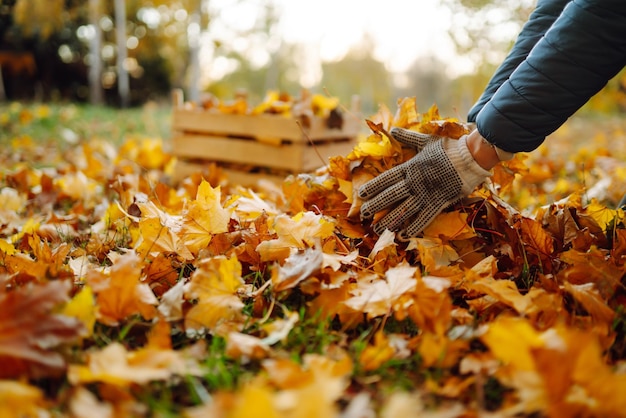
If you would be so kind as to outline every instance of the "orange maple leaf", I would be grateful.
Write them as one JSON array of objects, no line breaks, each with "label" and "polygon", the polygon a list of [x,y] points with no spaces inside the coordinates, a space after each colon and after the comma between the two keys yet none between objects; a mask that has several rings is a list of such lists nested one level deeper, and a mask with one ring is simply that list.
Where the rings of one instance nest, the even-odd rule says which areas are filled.
[{"label": "orange maple leaf", "polygon": [[141,258],[135,253],[130,251],[118,257],[113,257],[113,264],[108,271],[91,269],[87,275],[87,280],[96,295],[98,320],[109,325],[115,325],[130,316],[139,314],[146,319],[152,319],[156,314],[156,307],[158,301],[148,285],[141,282],[142,274]]}]

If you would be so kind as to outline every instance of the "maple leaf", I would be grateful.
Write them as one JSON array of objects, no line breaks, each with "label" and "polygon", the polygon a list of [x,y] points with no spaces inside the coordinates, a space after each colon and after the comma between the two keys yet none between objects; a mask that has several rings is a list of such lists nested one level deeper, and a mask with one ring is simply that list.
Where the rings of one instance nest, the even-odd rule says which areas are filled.
[{"label": "maple leaf", "polygon": [[184,292],[185,280],[181,280],[165,292],[162,296],[157,310],[169,321],[174,321],[183,319],[183,312]]},{"label": "maple leaf", "polygon": [[389,345],[389,340],[382,331],[378,331],[374,336],[374,342],[366,347],[361,353],[359,359],[359,363],[363,368],[364,370],[369,371],[377,369],[385,362],[393,358],[395,351],[393,347]]},{"label": "maple leaf", "polygon": [[276,409],[275,392],[268,385],[257,382],[251,382],[244,385],[237,394],[236,399],[233,406],[227,415],[231,418],[243,418],[256,417],[279,418],[283,415]]},{"label": "maple leaf", "polygon": [[238,323],[244,318],[241,311],[244,305],[236,292],[243,286],[244,282],[241,276],[243,267],[236,257],[229,258],[218,256],[213,258],[202,260],[192,275],[190,283],[186,287],[185,293],[188,299],[194,299],[198,302],[185,314],[185,329],[198,331],[205,328],[215,333],[219,325],[226,325],[239,328]]},{"label": "maple leaf", "polygon": [[426,367],[431,367],[435,366],[443,368],[448,368],[457,364],[463,352],[467,350],[469,346],[469,341],[457,339],[453,340],[444,335],[427,332],[420,336],[419,341],[418,351]]},{"label": "maple leaf", "polygon": [[38,388],[21,382],[5,380],[0,380],[0,416],[5,417],[47,417],[46,410],[49,406],[45,399],[43,392]]},{"label": "maple leaf", "polygon": [[607,301],[602,298],[594,283],[588,283],[576,285],[568,282],[563,283],[563,289],[571,295],[591,316],[594,320],[605,324],[610,327],[615,317],[615,312],[607,305]]},{"label": "maple leaf", "polygon": [[385,279],[381,279],[376,275],[367,275],[360,277],[356,288],[351,291],[353,296],[343,302],[349,307],[355,310],[363,312],[367,314],[369,318],[384,315],[390,313],[394,305],[403,295],[415,289],[417,282],[415,278],[417,268],[410,266],[405,261],[397,266],[389,269],[385,275]]},{"label": "maple leaf", "polygon": [[324,258],[322,250],[314,248],[308,248],[302,251],[294,253],[287,258],[282,266],[278,266],[273,270],[272,279],[273,288],[275,292],[279,292],[296,287],[301,283],[321,271]]},{"label": "maple leaf", "polygon": [[[304,354],[301,366],[294,366],[285,361],[278,361],[266,360],[262,364],[272,381],[276,380],[283,389],[275,397],[275,406],[283,415],[296,418],[317,417],[329,417],[336,416],[338,412],[336,402],[349,382],[348,378],[353,368],[352,362],[345,352],[331,346],[325,355],[313,354]],[[290,381],[290,385],[285,384]]]},{"label": "maple leaf", "polygon": [[74,385],[96,382],[102,382],[124,387],[134,383],[143,384],[153,381],[170,379],[172,376],[199,375],[203,372],[193,359],[182,352],[166,349],[157,348],[149,346],[135,351],[128,351],[122,344],[114,342],[108,345],[101,350],[88,353],[86,365],[71,364],[68,371],[68,380]]},{"label": "maple leaf", "polygon": [[262,242],[255,248],[260,255],[262,261],[278,260],[282,260],[286,258],[291,254],[292,250],[302,250],[308,247],[313,247],[319,240],[330,237],[333,234],[335,225],[332,221],[321,215],[317,215],[312,212],[309,211],[305,212],[301,212],[293,217],[285,215],[280,215],[276,217],[273,226],[279,238]]},{"label": "maple leaf", "polygon": [[554,251],[554,239],[543,227],[540,222],[524,217],[520,217],[517,222],[524,241],[528,245],[530,250],[544,256],[550,256]]},{"label": "maple leaf", "polygon": [[420,121],[419,115],[417,111],[416,97],[405,97],[398,99],[397,104],[397,108],[392,124],[399,127],[405,128],[409,128],[414,125],[418,124]]},{"label": "maple leaf", "polygon": [[431,276],[425,276],[417,280],[417,285],[409,299],[405,301],[405,305],[400,309],[396,310],[396,315],[399,319],[403,319],[407,315],[414,321],[417,326],[424,330],[437,335],[442,335],[449,329],[452,318],[452,303],[448,290],[451,284],[449,279]]},{"label": "maple leaf", "polygon": [[352,291],[355,289],[356,285],[346,281],[337,287],[328,288],[324,287],[319,290],[317,297],[308,303],[308,312],[313,316],[320,315],[321,318],[333,318],[337,316],[345,328],[350,328],[355,325],[362,322],[363,316],[361,312],[350,307],[343,302],[352,297]]},{"label": "maple leaf", "polygon": [[606,231],[607,226],[615,219],[619,212],[621,212],[621,218],[624,219],[623,211],[619,210],[611,209],[599,203],[596,199],[592,199],[585,209],[586,213],[588,214],[599,224],[603,231]]},{"label": "maple leaf", "polygon": [[396,246],[395,239],[395,233],[387,229],[378,237],[375,245],[371,251],[368,258],[372,259],[375,258],[377,254],[386,248],[392,246]]},{"label": "maple leaf", "polygon": [[411,238],[406,251],[417,249],[420,255],[421,263],[424,267],[425,272],[430,275],[451,278],[462,277],[463,272],[459,266],[460,257],[454,248],[448,244],[444,244],[442,240],[438,238]]},{"label": "maple leaf", "polygon": [[57,373],[63,370],[66,366],[64,357],[53,349],[58,346],[75,341],[84,334],[85,330],[81,322],[77,319],[52,312],[68,299],[68,293],[71,286],[67,281],[54,281],[46,283],[26,286],[10,291],[4,289],[0,290],[0,377],[14,377],[26,374],[32,377],[38,377]]},{"label": "maple leaf", "polygon": [[152,319],[156,314],[156,307],[158,301],[147,284],[141,282],[142,272],[141,260],[135,252],[130,251],[118,257],[112,257],[113,264],[108,271],[100,270],[90,270],[87,275],[87,280],[96,295],[97,307],[97,318],[102,322],[113,326],[130,316],[139,314],[146,319]]},{"label": "maple leaf", "polygon": [[207,246],[215,234],[227,232],[230,219],[230,212],[222,207],[221,200],[221,191],[219,186],[214,189],[208,182],[203,180],[199,186],[197,192],[196,199],[190,202],[183,219],[182,231],[180,232],[184,244],[192,253],[197,254],[199,250]]},{"label": "maple leaf", "polygon": [[453,211],[449,212],[445,212],[440,214],[424,229],[423,234],[426,237],[441,238],[445,240],[461,240],[473,238],[477,235],[467,222],[468,214],[458,211]]},{"label": "maple leaf", "polygon": [[85,337],[92,337],[94,327],[96,320],[96,310],[94,296],[92,289],[88,286],[84,286],[70,301],[66,303],[61,312],[67,316],[77,318],[84,326],[86,330]]},{"label": "maple leaf", "polygon": [[560,259],[569,265],[561,270],[557,275],[561,280],[576,284],[594,283],[601,296],[607,300],[614,294],[615,290],[620,284],[621,278],[623,275],[623,268],[607,260],[607,256],[606,252],[594,247],[588,251],[583,252],[571,249],[560,254]]},{"label": "maple leaf", "polygon": [[185,260],[192,260],[193,256],[180,237],[182,226],[182,218],[179,216],[173,216],[160,209],[152,202],[140,202],[136,204],[142,216],[138,222],[139,236],[134,243],[134,247],[137,252],[144,257],[148,256],[157,257],[159,253],[176,253]]},{"label": "maple leaf", "polygon": [[401,150],[401,146],[395,139],[392,143],[392,137],[385,128],[382,123],[376,123],[367,119],[366,122],[373,133],[363,140],[358,142],[347,157],[350,160],[357,160],[366,157],[382,158],[387,157],[391,157],[398,154]]}]

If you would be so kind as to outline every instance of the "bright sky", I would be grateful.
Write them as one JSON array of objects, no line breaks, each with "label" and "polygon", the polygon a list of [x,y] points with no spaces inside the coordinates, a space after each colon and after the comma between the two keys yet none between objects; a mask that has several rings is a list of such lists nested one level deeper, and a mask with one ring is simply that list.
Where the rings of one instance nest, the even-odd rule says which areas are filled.
[{"label": "bright sky", "polygon": [[329,0],[304,1],[280,0],[284,11],[280,23],[280,30],[287,41],[318,43],[320,57],[325,60],[339,59],[354,45],[359,43],[365,33],[369,33],[376,42],[375,57],[386,63],[391,71],[405,71],[416,57],[434,54],[444,59],[452,57],[453,48],[447,34],[449,28],[450,14],[449,10],[441,5],[439,0]]},{"label": "bright sky", "polygon": [[[311,1],[297,0],[274,0],[281,10],[277,32],[287,43],[298,43],[306,47],[306,63],[302,76],[303,84],[313,84],[319,75],[316,69],[320,60],[339,60],[353,45],[358,45],[367,32],[375,42],[374,56],[386,64],[390,72],[403,72],[420,56],[434,56],[450,64],[451,75],[463,71],[469,64],[454,56],[454,49],[447,33],[451,19],[449,10],[440,4],[440,0],[320,0]],[[210,0],[209,5],[230,27],[248,28],[253,25],[266,1],[260,0]],[[220,36],[220,25],[212,25],[213,36]],[[228,64],[213,60],[212,64],[215,71],[219,71],[222,64]],[[253,40],[240,40],[242,51]],[[269,58],[259,51],[259,63]],[[311,68],[310,74],[306,74],[306,68]]]}]

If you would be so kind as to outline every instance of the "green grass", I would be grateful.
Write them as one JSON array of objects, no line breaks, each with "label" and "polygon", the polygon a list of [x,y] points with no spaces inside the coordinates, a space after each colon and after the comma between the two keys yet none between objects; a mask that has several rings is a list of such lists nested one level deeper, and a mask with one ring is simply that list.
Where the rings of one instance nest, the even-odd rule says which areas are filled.
[{"label": "green grass", "polygon": [[130,136],[143,136],[166,139],[170,139],[171,107],[152,103],[139,107],[124,109],[84,104],[52,103],[34,103],[12,102],[10,103],[0,103],[0,145],[4,145],[15,139],[27,136],[36,141],[50,141],[71,144],[75,141],[94,138],[109,140],[115,144],[120,144],[126,138]]}]

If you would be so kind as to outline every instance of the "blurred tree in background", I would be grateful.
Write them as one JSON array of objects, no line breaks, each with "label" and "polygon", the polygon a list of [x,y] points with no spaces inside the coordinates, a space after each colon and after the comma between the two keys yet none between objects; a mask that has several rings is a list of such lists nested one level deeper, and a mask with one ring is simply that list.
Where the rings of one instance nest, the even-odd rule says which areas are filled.
[{"label": "blurred tree in background", "polygon": [[[211,0],[0,0],[0,99],[53,100],[100,101],[98,91],[102,91],[102,102],[112,105],[138,105],[151,100],[168,100],[172,87],[184,87],[188,99],[197,100],[202,91],[227,99],[244,88],[251,100],[260,100],[267,90],[280,90],[295,95],[304,87],[339,97],[342,103],[349,105],[352,95],[360,95],[364,114],[374,112],[382,103],[394,110],[397,97],[416,96],[422,111],[436,102],[444,115],[455,115],[461,118],[480,94],[492,73],[506,55],[520,29],[535,5],[535,0],[440,0],[451,12],[449,36],[458,51],[472,66],[467,74],[453,74],[449,71],[450,63],[434,57],[421,57],[402,74],[389,71],[392,66],[375,58],[373,40],[364,34],[362,40],[342,57],[330,62],[310,63],[310,53],[315,46],[286,43],[277,33],[276,27],[280,19],[280,6],[276,1],[251,3],[245,0],[232,0],[237,3],[256,6],[254,21],[244,29],[229,26],[223,17],[224,10],[210,8]],[[614,112],[626,109],[626,77],[623,71],[602,93],[594,98],[585,108],[593,111]],[[128,97],[124,99],[125,77],[128,77]],[[303,72],[314,74],[308,81],[303,82]],[[125,28],[115,23],[124,14]]]}]

